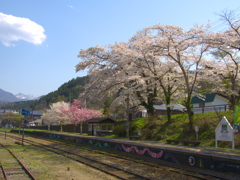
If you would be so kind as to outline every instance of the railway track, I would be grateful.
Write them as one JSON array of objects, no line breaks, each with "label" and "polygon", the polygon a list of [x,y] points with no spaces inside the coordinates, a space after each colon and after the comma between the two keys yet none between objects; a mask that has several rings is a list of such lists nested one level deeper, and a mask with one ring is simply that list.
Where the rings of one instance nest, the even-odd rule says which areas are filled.
[{"label": "railway track", "polygon": [[[24,140],[25,144],[29,144],[40,147],[57,154],[62,155],[78,162],[89,166],[111,175],[118,178],[119,179],[125,180],[132,179],[137,179],[142,180],[140,179],[148,180],[155,179],[153,178],[145,176],[147,175],[142,175],[134,172],[130,170],[125,169],[118,166],[101,161],[95,157],[90,157],[90,156],[83,153],[78,154],[80,153],[70,152],[69,150],[65,150],[67,146],[63,147],[62,148],[63,144],[62,143],[58,143],[54,142],[55,145],[49,145],[49,141],[43,140],[38,139],[38,143],[32,140],[26,139]],[[20,141],[22,139],[15,136],[10,137]]]},{"label": "railway track", "polygon": [[[187,179],[188,178],[190,177],[205,180],[213,179],[236,180],[240,179],[240,176],[236,177],[233,175],[228,175],[220,173],[209,171],[207,171],[203,169],[184,167],[178,164],[169,163],[165,161],[157,161],[157,163],[155,159],[150,159],[146,157],[137,155],[135,154],[116,151],[114,153],[112,149],[105,148],[104,151],[100,150],[97,147],[93,146],[88,146],[88,151],[93,151],[94,153],[106,155],[110,158],[110,157],[114,157],[120,159],[126,160],[140,164],[144,164],[145,165],[150,166],[153,168],[159,169],[163,171],[166,171],[175,173],[179,173],[185,175]],[[45,139],[52,142],[57,142],[66,146],[71,146],[72,148],[72,145],[84,148],[81,144],[80,146],[79,143],[67,142],[66,143],[52,139],[44,138]],[[34,137],[40,140],[44,137]]]},{"label": "railway track", "polygon": [[[13,179],[24,180],[35,180],[34,176],[30,173],[30,172],[24,165],[17,157],[13,152],[4,145],[0,143],[0,147],[1,159],[0,164],[1,168],[0,179],[4,179],[9,180]],[[3,157],[5,158],[2,158]]]},{"label": "railway track", "polygon": [[[25,139],[25,143],[31,144],[48,150],[58,154],[63,155],[74,160],[87,165],[111,175],[116,177],[120,179],[164,179],[164,174],[169,177],[169,173],[174,174],[178,176],[183,176],[178,178],[191,179],[229,179],[229,177],[222,177],[210,174],[210,175],[205,172],[203,175],[195,173],[196,172],[187,171],[171,168],[150,162],[144,161],[139,160],[128,157],[121,156],[102,152],[94,150],[88,151],[90,150],[83,150],[83,149],[76,151],[76,148],[73,148],[73,145],[53,140],[38,138],[36,143],[36,138],[28,137],[28,139]],[[17,135],[11,135],[11,137],[21,141],[21,138],[17,137]],[[94,153],[88,153],[92,151]]]}]

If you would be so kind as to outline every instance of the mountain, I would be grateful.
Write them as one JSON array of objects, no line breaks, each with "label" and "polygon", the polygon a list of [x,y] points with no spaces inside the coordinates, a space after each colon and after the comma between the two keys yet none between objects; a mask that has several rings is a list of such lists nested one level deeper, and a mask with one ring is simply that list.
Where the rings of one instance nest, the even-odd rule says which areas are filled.
[{"label": "mountain", "polygon": [[25,95],[21,93],[19,93],[15,95],[9,92],[5,91],[2,89],[0,89],[0,104],[2,104],[8,102],[26,101],[33,100],[37,100],[41,98],[43,96],[29,95]]},{"label": "mountain", "polygon": [[20,93],[16,94],[15,97],[16,97],[20,100],[22,101],[31,100],[36,100],[40,99],[41,96],[33,95],[27,95]]},{"label": "mountain", "polygon": [[0,101],[3,102],[12,102],[19,101],[19,99],[11,93],[3,90],[1,88],[0,91]]},{"label": "mountain", "polygon": [[[89,77],[86,76],[82,77],[78,77],[67,82],[63,84],[55,91],[51,92],[46,95],[37,98],[40,98],[37,100],[29,100],[30,98],[34,98],[34,96],[30,97],[22,94],[20,93],[15,95],[18,97],[16,97],[12,94],[16,99],[14,101],[7,101],[10,103],[5,103],[1,105],[1,97],[0,100],[0,109],[16,109],[16,110],[24,108],[31,108],[39,111],[48,108],[51,103],[59,102],[60,101],[71,102],[74,100],[72,99],[77,99],[80,93],[84,91],[83,85],[84,86],[87,82]],[[87,103],[90,104],[90,102]]]},{"label": "mountain", "polygon": [[52,103],[58,102],[61,101],[70,102],[74,99],[77,99],[80,93],[84,91],[84,90],[83,86],[87,83],[88,79],[87,75],[86,76],[74,78],[71,80],[63,84],[55,91],[51,92],[46,95],[41,97],[38,101],[39,104],[43,103],[47,105],[48,106]]}]

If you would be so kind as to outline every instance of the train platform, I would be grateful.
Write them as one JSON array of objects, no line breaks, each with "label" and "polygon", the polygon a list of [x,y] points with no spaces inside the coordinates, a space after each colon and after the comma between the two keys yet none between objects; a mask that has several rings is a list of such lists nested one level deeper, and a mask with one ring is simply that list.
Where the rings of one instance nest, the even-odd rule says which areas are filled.
[{"label": "train platform", "polygon": [[[180,145],[175,145],[163,143],[148,141],[137,140],[119,139],[107,138],[95,136],[87,136],[72,134],[56,132],[36,131],[28,132],[24,134],[43,136],[48,138],[62,140],[71,141],[82,144],[86,144],[96,146],[100,148],[107,148],[122,151],[128,153],[133,153],[146,157],[155,161],[156,162],[160,161],[163,162],[174,163],[178,165],[193,168],[197,168],[202,170],[206,170],[225,173],[234,173],[240,175],[240,152],[236,152],[231,150],[227,151],[221,150],[222,149],[197,147]],[[17,133],[18,131],[14,132]]]},{"label": "train platform", "polygon": [[[174,145],[163,143],[147,141],[134,141],[137,143],[146,144],[144,145],[150,146],[154,146],[162,149],[179,151],[189,153],[193,153],[200,154],[208,156],[215,156],[215,157],[231,159],[235,160],[240,161],[240,152],[236,152],[231,150],[232,149],[227,149],[223,150],[222,148],[215,148],[201,147],[196,147],[180,145]],[[132,142],[133,142],[133,140],[129,141]]]}]

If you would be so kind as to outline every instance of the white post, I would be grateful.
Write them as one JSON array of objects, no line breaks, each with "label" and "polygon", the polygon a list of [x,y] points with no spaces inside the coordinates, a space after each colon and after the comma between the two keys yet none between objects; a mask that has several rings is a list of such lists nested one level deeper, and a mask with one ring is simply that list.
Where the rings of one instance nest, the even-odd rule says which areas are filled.
[{"label": "white post", "polygon": [[198,141],[198,138],[199,126],[195,126],[196,137],[196,141]]},{"label": "white post", "polygon": [[233,133],[233,137],[232,146],[232,150],[234,150],[235,146],[235,140],[234,131]]}]

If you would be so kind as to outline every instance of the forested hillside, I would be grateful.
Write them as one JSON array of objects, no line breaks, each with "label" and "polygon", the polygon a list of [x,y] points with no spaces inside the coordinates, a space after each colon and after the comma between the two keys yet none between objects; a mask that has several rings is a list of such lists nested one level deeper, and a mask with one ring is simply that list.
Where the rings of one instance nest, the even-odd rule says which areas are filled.
[{"label": "forested hillside", "polygon": [[86,83],[87,82],[87,78],[86,76],[84,77],[78,77],[69,81],[66,83],[65,83],[58,88],[58,90],[52,92],[41,98],[40,98],[39,102],[44,101],[45,101],[48,106],[51,102],[52,103],[60,101],[64,101],[69,102],[75,99],[79,96],[79,93],[83,91],[83,87]]},{"label": "forested hillside", "polygon": [[22,101],[19,102],[7,103],[0,106],[0,109],[9,109],[20,110],[23,108],[30,108],[36,110],[43,111],[47,108],[48,108],[51,103],[54,103],[59,101],[63,101],[68,102],[73,101],[73,99],[76,99],[83,90],[83,86],[86,84],[87,80],[87,76],[83,76],[85,77],[78,77],[67,82],[62,85],[55,91],[51,92],[48,94],[40,98],[39,100],[35,101],[26,101],[22,102]]},{"label": "forested hillside", "polygon": [[20,112],[22,110],[20,109],[27,108],[32,108],[32,106],[33,104],[38,102],[38,100],[31,100],[27,101],[20,101],[16,102],[2,103],[4,104],[0,105],[0,109],[8,109],[15,110]]}]

